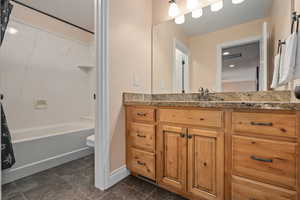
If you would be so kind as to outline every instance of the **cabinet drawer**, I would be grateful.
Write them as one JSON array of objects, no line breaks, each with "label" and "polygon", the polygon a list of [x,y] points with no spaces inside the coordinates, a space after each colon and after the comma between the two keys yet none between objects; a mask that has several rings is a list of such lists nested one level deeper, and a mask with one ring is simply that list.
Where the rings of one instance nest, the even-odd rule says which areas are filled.
[{"label": "cabinet drawer", "polygon": [[130,118],[135,121],[141,121],[154,122],[155,120],[155,110],[151,108],[129,108],[129,110]]},{"label": "cabinet drawer", "polygon": [[285,114],[263,113],[251,113],[237,112],[233,112],[233,130],[239,132],[254,133],[264,135],[275,136],[292,137],[296,137],[296,116],[292,114]]},{"label": "cabinet drawer", "polygon": [[132,122],[131,124],[130,122],[129,133],[129,140],[131,144],[131,146],[148,151],[153,152],[154,152],[155,148],[155,126],[153,125],[138,123],[136,123]]},{"label": "cabinet drawer", "polygon": [[246,179],[238,177],[233,176],[232,179],[232,200],[296,200],[296,196],[298,194],[294,191],[292,191],[278,187]]},{"label": "cabinet drawer", "polygon": [[297,144],[286,142],[282,142],[267,140],[250,138],[246,137],[238,136],[233,136],[232,144],[233,146],[233,155],[232,161],[233,169],[233,173],[243,176],[244,175],[248,177],[255,178],[264,182],[275,184],[284,187],[295,189],[296,187],[296,166],[297,148]]},{"label": "cabinet drawer", "polygon": [[155,180],[155,156],[153,153],[149,153],[144,151],[138,150],[134,148],[131,148],[130,153],[130,167],[131,171],[146,177],[150,179]]},{"label": "cabinet drawer", "polygon": [[178,123],[183,124],[196,125],[210,127],[221,128],[222,126],[222,118],[223,112],[221,111],[198,110],[190,110],[164,109],[160,109],[159,115],[160,117],[159,121],[165,122]]}]

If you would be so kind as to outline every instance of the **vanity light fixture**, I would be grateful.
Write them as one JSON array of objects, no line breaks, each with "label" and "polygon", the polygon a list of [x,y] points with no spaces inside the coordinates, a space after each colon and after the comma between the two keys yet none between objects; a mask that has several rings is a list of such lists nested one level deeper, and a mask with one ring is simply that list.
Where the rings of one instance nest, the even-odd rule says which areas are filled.
[{"label": "vanity light fixture", "polygon": [[183,15],[181,15],[175,18],[175,23],[178,24],[183,24],[185,21],[185,16]]},{"label": "vanity light fixture", "polygon": [[236,66],[232,64],[228,66],[231,68],[234,68]]},{"label": "vanity light fixture", "polygon": [[212,12],[216,12],[222,9],[223,7],[223,0],[221,0],[212,4],[211,5],[210,7]]},{"label": "vanity light fixture", "polygon": [[195,18],[200,18],[203,14],[203,10],[204,9],[201,8],[197,9],[193,11],[192,12],[192,17]]},{"label": "vanity light fixture", "polygon": [[199,0],[187,0],[187,9],[191,10],[196,9],[199,5]]},{"label": "vanity light fixture", "polygon": [[177,5],[175,0],[171,0],[169,1],[170,5],[169,7],[169,11],[168,13],[170,17],[176,17],[179,13],[179,9]]},{"label": "vanity light fixture", "polygon": [[18,33],[18,30],[17,29],[12,27],[8,27],[7,30],[8,33],[14,35]]},{"label": "vanity light fixture", "polygon": [[235,4],[239,4],[244,2],[246,0],[232,0],[232,3]]}]

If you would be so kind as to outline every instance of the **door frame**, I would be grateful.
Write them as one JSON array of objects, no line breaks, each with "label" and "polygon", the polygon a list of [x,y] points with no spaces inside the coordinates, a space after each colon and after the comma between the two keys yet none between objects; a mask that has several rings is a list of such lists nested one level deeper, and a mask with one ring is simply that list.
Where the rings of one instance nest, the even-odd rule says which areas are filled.
[{"label": "door frame", "polygon": [[96,103],[95,138],[95,187],[101,190],[107,189],[113,185],[112,181],[110,179],[110,152],[109,154],[110,146],[110,132],[109,109],[109,77],[108,54],[108,16],[109,0],[95,0],[95,20],[96,52],[96,69],[97,83],[96,90],[97,96]]},{"label": "door frame", "polygon": [[185,93],[189,92],[190,90],[190,76],[189,71],[190,53],[188,48],[184,43],[179,40],[175,38],[173,40],[173,51],[172,76],[172,88],[173,92],[177,92],[177,90],[178,89],[174,88],[176,80],[175,76],[176,74],[175,69],[176,71],[176,49],[178,49],[187,55],[187,61],[185,64],[186,68],[185,69],[185,73],[184,80],[186,88],[185,89]]},{"label": "door frame", "polygon": [[[222,92],[222,52],[223,49],[236,46],[243,45],[251,43],[259,42],[260,46],[260,52],[262,52],[263,42],[263,36],[261,35],[257,35],[259,36],[250,37],[239,40],[231,41],[223,43],[217,46],[217,60],[216,79],[216,91],[218,92]],[[260,58],[260,62],[261,64],[261,59],[263,58]]]}]

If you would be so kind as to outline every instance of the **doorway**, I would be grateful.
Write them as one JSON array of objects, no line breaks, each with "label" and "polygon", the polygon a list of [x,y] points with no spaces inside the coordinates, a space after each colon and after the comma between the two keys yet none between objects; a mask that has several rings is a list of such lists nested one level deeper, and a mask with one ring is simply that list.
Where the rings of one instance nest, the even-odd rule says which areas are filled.
[{"label": "doorway", "polygon": [[188,49],[184,44],[177,40],[174,40],[174,58],[173,77],[173,92],[178,93],[187,93],[189,90],[189,53]]},{"label": "doorway", "polygon": [[222,49],[222,92],[240,92],[259,91],[261,87],[260,64],[260,44],[257,40],[256,42],[246,44],[234,46],[227,48]]}]

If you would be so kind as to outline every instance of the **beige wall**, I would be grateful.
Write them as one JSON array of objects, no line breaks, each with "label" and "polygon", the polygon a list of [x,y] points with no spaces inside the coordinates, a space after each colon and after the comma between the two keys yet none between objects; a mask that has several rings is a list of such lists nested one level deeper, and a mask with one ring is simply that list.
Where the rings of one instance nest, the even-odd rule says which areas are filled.
[{"label": "beige wall", "polygon": [[217,46],[221,44],[226,42],[239,40],[251,37],[258,36],[262,34],[262,23],[268,20],[267,18],[265,19],[261,19],[238,25],[228,28],[214,32],[202,35],[189,38],[189,47],[191,54],[192,63],[191,66],[191,92],[197,92],[198,88],[201,87],[209,88],[216,91],[216,77],[217,55]]},{"label": "beige wall", "polygon": [[[110,107],[110,128],[112,140],[111,145],[111,171],[125,165],[125,117],[124,108],[122,105],[122,92],[138,92],[151,93],[151,46],[152,10],[152,0],[131,0],[125,1],[121,0],[110,0],[109,19],[109,67]],[[138,84],[134,84],[134,78]]]},{"label": "beige wall", "polygon": [[172,85],[173,85],[172,79],[173,75],[173,70],[172,70],[174,54],[174,40],[176,40],[183,44],[187,47],[188,45],[188,37],[181,28],[172,21],[168,21],[168,22],[155,26],[153,32],[153,65],[152,90],[156,93],[170,93],[173,89]]},{"label": "beige wall", "polygon": [[12,2],[14,6],[12,13],[12,18],[22,23],[22,22],[35,27],[42,29],[42,30],[57,34],[64,37],[68,39],[72,39],[87,43],[93,42],[94,38],[95,37],[91,34],[87,32],[74,27],[65,23],[59,21],[47,16],[20,5]]},{"label": "beige wall", "polygon": [[237,81],[235,82],[223,82],[222,87],[224,92],[237,92],[235,91],[243,92],[256,91],[256,81]]}]

